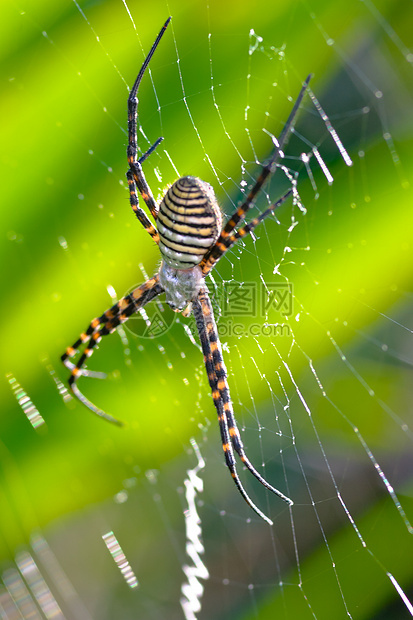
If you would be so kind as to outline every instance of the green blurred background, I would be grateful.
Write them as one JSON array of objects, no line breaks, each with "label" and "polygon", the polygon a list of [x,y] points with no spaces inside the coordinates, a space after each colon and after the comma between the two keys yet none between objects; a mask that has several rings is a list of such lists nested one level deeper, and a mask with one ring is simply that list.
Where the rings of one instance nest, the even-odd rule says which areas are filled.
[{"label": "green blurred background", "polygon": [[[210,573],[199,618],[407,618],[409,614],[385,572],[391,572],[408,595],[413,593],[413,539],[357,435],[359,431],[398,494],[407,519],[413,520],[412,491],[411,330],[413,102],[412,5],[406,0],[330,2],[320,0],[249,3],[226,1],[128,3],[133,22],[121,0],[75,2],[24,1],[3,6],[1,32],[2,217],[1,270],[2,283],[1,476],[1,567],[8,569],[20,549],[29,549],[34,531],[46,538],[78,594],[55,592],[67,618],[182,618],[179,602],[185,551],[183,480],[196,461],[189,440],[194,436],[206,461],[201,514],[206,564]],[[293,339],[226,338],[225,352],[235,409],[251,459],[295,501],[293,513],[244,477],[251,496],[276,522],[272,531],[244,506],[226,471],[201,356],[178,320],[162,338],[147,341],[127,331],[128,344],[115,334],[102,342],[89,367],[108,372],[108,381],[82,380],[82,388],[91,400],[128,424],[121,430],[102,422],[77,403],[64,402],[55,384],[68,378],[58,358],[92,319],[113,303],[106,287],[113,286],[120,297],[158,268],[159,252],[131,213],[126,187],[126,104],[128,88],[167,15],[174,17],[140,89],[140,121],[150,144],[161,134],[165,143],[144,167],[155,196],[179,175],[194,174],[212,183],[226,214],[241,197],[240,180],[250,180],[271,149],[271,140],[262,128],[279,135],[304,76],[313,71],[312,87],[355,163],[348,169],[308,97],[296,130],[319,149],[335,179],[331,187],[312,160],[317,193],[298,155],[309,148],[297,135],[290,140],[288,164],[300,173],[298,187],[307,214],[288,204],[257,235],[219,264],[214,283],[290,281],[294,288]],[[129,590],[102,543],[101,535],[113,529],[140,581],[138,590]],[[6,374],[15,377],[46,422],[35,431],[19,407]],[[339,492],[368,547],[364,549],[340,502]],[[279,177],[266,190],[277,197],[286,186]],[[290,230],[293,214],[298,225]]]}]

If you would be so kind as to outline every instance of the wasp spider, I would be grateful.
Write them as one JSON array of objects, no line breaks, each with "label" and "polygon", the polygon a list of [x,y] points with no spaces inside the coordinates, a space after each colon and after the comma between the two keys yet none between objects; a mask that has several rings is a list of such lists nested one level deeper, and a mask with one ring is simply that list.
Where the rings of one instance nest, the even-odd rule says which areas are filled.
[{"label": "wasp spider", "polygon": [[[128,140],[127,155],[129,166],[127,174],[131,206],[137,218],[159,247],[163,259],[158,273],[126,296],[97,318],[93,319],[88,328],[62,356],[62,361],[71,372],[69,385],[74,395],[94,413],[115,424],[122,425],[119,421],[95,406],[78,389],[77,380],[82,376],[103,378],[104,374],[88,370],[84,366],[103,336],[113,333],[117,327],[158,295],[165,293],[167,303],[173,310],[187,314],[192,310],[196,322],[213,399],[217,412],[226,464],[237,487],[248,505],[269,524],[273,523],[250,499],[239,478],[236,467],[235,454],[259,482],[290,505],[292,501],[264,479],[247,458],[235,419],[222,352],[205,279],[217,262],[237,240],[247,235],[290,196],[293,190],[289,190],[256,218],[236,229],[253,205],[259,191],[284,155],[283,150],[311,76],[304,83],[270,159],[264,167],[244,200],[223,227],[221,213],[212,186],[196,177],[186,176],[175,181],[158,205],[145,178],[142,165],[161,142],[161,137],[138,159],[137,152],[137,123],[138,89],[146,69],[169,23],[170,17],[163,26],[141,68],[128,98]],[[145,202],[154,221],[154,225],[139,205],[137,190]],[[87,345],[76,363],[69,361],[83,344]]]}]

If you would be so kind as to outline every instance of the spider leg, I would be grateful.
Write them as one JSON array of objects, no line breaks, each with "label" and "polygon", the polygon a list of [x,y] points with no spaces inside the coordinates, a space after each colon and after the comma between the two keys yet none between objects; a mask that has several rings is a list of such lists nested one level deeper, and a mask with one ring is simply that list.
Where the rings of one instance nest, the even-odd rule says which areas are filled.
[{"label": "spider leg", "polygon": [[258,216],[230,235],[226,244],[228,249],[239,239],[245,236],[250,233],[267,217],[273,213],[275,209],[282,205],[293,192],[293,188],[290,188],[277,201],[273,203],[263,212]]},{"label": "spider leg", "polygon": [[[159,244],[159,237],[157,231],[150,221],[146,214],[139,205],[136,189],[137,189],[135,178],[132,170],[130,168],[126,174],[127,178],[130,195],[130,203],[133,211],[140,222],[157,244]],[[159,145],[163,141],[163,137],[160,137],[138,160],[139,165],[149,157]],[[143,185],[140,190],[144,191]],[[148,190],[150,192],[149,187]]]},{"label": "spider leg", "polygon": [[159,137],[151,147],[139,158],[138,162],[141,164],[151,155],[163,140],[164,139],[163,137]]},{"label": "spider leg", "polygon": [[[104,374],[84,369],[83,366],[87,360],[93,353],[103,336],[113,333],[118,325],[128,320],[129,317],[163,291],[159,283],[159,276],[156,275],[124,297],[98,318],[94,319],[86,330],[72,346],[68,348],[61,358],[63,363],[72,371],[68,382],[70,389],[77,398],[94,413],[117,425],[122,425],[122,423],[97,407],[82,394],[75,382],[82,376],[103,378]],[[76,364],[68,359],[74,356],[83,343],[87,343],[83,352]]]},{"label": "spider leg", "polygon": [[223,400],[217,386],[218,381],[215,369],[209,340],[207,334],[207,325],[200,302],[197,300],[193,302],[193,310],[197,325],[204,357],[204,361],[210,386],[212,391],[212,395],[217,412],[222,444],[225,456],[226,464],[237,487],[240,493],[248,505],[265,521],[272,526],[273,523],[253,502],[244,488],[237,472],[235,458],[226,416],[224,410]]},{"label": "spider leg", "polygon": [[[130,304],[139,300],[141,293],[147,290],[158,283],[158,277],[155,276],[123,298],[106,311],[99,317],[93,319],[86,330],[80,334],[79,338],[71,346],[66,349],[65,353],[61,356],[61,360],[66,367],[72,370],[75,365],[68,359],[75,356],[79,348],[89,340],[92,335],[98,331],[100,327],[112,319],[118,316],[121,311],[127,308]],[[96,373],[93,371],[87,371],[87,376],[104,375],[104,373]],[[81,373],[86,375],[86,370]]]},{"label": "spider leg", "polygon": [[227,379],[227,373],[222,354],[222,351],[215,322],[213,316],[213,312],[212,307],[207,290],[205,288],[200,294],[199,299],[205,316],[210,317],[207,321],[207,333],[213,358],[213,362],[218,382],[217,386],[220,392],[228,425],[229,432],[233,446],[235,450],[246,467],[263,485],[289,504],[293,504],[292,500],[287,497],[281,492],[268,483],[257,471],[250,462],[246,455],[234,415]]},{"label": "spider leg", "polygon": [[[152,216],[156,219],[158,210],[158,206],[146,180],[141,164],[155,149],[163,139],[159,138],[151,148],[139,159],[137,156],[138,149],[137,144],[137,131],[138,101],[137,94],[141,80],[156,49],[169,23],[171,18],[169,17],[163,26],[143,63],[138,75],[128,97],[128,139],[127,156],[130,168],[127,174],[129,187],[131,189],[130,179],[132,175],[138,189]],[[154,237],[149,227],[144,222],[142,215],[138,215],[137,198],[136,199],[136,204],[131,192],[131,204],[134,211],[138,218],[152,237]]]},{"label": "spider leg", "polygon": [[65,352],[61,357],[61,360],[64,365],[71,370],[76,366],[72,363],[69,358],[74,357],[81,345],[87,342],[92,334],[96,332],[99,327],[106,321],[102,318],[106,315],[102,315],[102,317],[98,318],[94,318],[89,325],[86,331],[81,333],[78,339],[74,342],[72,346],[68,347]]},{"label": "spider leg", "polygon": [[[95,371],[91,371],[83,367],[82,372],[82,376],[93,378],[103,379],[107,378],[107,374],[103,372]],[[64,364],[68,369],[72,371],[76,366],[76,364],[67,360]]]},{"label": "spider leg", "polygon": [[129,171],[131,172],[135,181],[137,187],[152,216],[156,220],[159,208],[154,198],[151,190],[147,182],[141,165],[139,161],[135,162],[130,162],[129,160],[130,169],[127,174],[128,175]]},{"label": "spider leg", "polygon": [[261,484],[291,505],[292,501],[279,491],[270,485],[257,471],[246,456],[234,415],[227,380],[227,375],[212,309],[207,289],[202,288],[197,299],[193,304],[193,309],[200,337],[209,381],[215,406],[217,410],[222,442],[227,465],[236,484],[241,494],[254,511],[267,522],[272,524],[271,520],[262,513],[249,497],[242,485],[237,473],[234,455],[234,449],[245,466]]},{"label": "spider leg", "polygon": [[150,221],[148,217],[144,211],[139,207],[138,198],[136,190],[136,184],[134,175],[131,169],[126,173],[130,195],[130,202],[132,209],[139,221],[155,242],[159,245],[159,237],[158,233],[156,229]]},{"label": "spider leg", "polygon": [[[263,212],[258,216],[237,230],[228,235],[223,243],[225,245],[225,249],[217,260],[219,260],[232,245],[239,239],[244,237],[251,232],[267,217],[273,213],[275,209],[282,205],[293,192],[294,191],[291,187],[277,201],[273,203]],[[214,265],[209,266],[206,264],[203,270],[203,275],[206,276]]]},{"label": "spider leg", "polygon": [[222,230],[219,237],[214,245],[205,256],[201,263],[201,267],[204,274],[208,273],[227,249],[226,241],[228,237],[254,204],[257,195],[260,190],[269,176],[275,171],[278,161],[284,157],[283,150],[286,144],[308,85],[312,75],[310,74],[305,81],[296,100],[281,134],[276,144],[275,150],[269,161],[263,168],[259,176],[245,199],[232,215]]}]

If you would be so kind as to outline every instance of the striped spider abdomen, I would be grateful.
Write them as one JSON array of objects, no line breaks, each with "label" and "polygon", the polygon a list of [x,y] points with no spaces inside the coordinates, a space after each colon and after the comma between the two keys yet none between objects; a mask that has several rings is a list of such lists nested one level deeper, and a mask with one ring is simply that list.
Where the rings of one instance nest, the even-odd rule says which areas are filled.
[{"label": "striped spider abdomen", "polygon": [[221,231],[222,221],[222,215],[213,188],[207,183],[194,176],[186,176],[175,181],[167,191],[160,204],[156,222],[159,235],[159,248],[165,262],[174,269],[185,270],[190,269],[199,264],[209,248],[213,246]]}]

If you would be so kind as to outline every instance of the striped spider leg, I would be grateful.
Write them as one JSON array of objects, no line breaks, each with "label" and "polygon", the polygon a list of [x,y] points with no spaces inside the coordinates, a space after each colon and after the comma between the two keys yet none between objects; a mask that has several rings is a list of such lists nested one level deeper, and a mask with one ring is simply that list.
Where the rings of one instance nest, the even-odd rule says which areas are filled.
[{"label": "striped spider leg", "polygon": [[137,94],[143,76],[156,49],[172,17],[169,17],[161,29],[145,60],[144,61],[128,97],[128,138],[127,157],[129,165],[129,169],[127,173],[127,177],[130,194],[130,201],[132,208],[138,219],[157,244],[159,241],[159,237],[156,230],[145,213],[139,206],[136,191],[137,187],[154,220],[157,220],[158,207],[145,177],[141,164],[157,147],[164,139],[160,137],[141,158],[137,159],[137,133],[138,101]]},{"label": "striped spider leg", "polygon": [[[161,293],[165,293],[166,302],[175,311],[187,316],[193,310],[200,338],[206,369],[214,403],[217,411],[223,449],[227,466],[236,485],[248,505],[262,518],[271,525],[271,520],[252,502],[242,484],[236,469],[236,454],[248,471],[266,488],[292,506],[292,501],[265,480],[248,459],[237,426],[230,396],[226,370],[205,278],[224,254],[237,240],[246,236],[289,197],[296,189],[291,188],[254,219],[237,228],[253,205],[265,182],[275,171],[292,128],[311,76],[305,81],[279,138],[275,143],[275,150],[242,203],[222,228],[222,214],[212,187],[197,177],[185,176],[175,181],[166,192],[158,206],[143,173],[142,165],[162,141],[161,137],[138,159],[137,124],[138,88],[154,52],[169,23],[170,17],[162,28],[142,66],[128,98],[128,128],[129,140],[127,150],[129,168],[127,174],[131,206],[141,224],[158,245],[162,259],[158,273],[92,321],[86,330],[62,356],[63,363],[70,371],[69,386],[74,395],[95,414],[115,424],[122,425],[118,420],[97,407],[80,392],[76,382],[81,376],[103,378],[105,374],[88,370],[85,365],[103,336],[110,334],[122,323]],[[138,191],[147,206],[154,223],[138,204]],[[86,345],[76,364],[72,359],[80,352],[82,345]]]},{"label": "striped spider leg", "polygon": [[[231,234],[239,223],[244,219],[247,213],[255,203],[256,197],[266,181],[275,171],[279,160],[284,158],[283,148],[285,147],[294,124],[295,119],[312,75],[311,73],[304,82],[281,134],[279,138],[275,143],[276,148],[272,156],[262,170],[245,199],[239,206],[227,222],[214,246],[208,251],[201,262],[202,274],[207,275],[216,263],[233,243]],[[270,207],[260,218],[258,223],[271,213],[275,207]]]},{"label": "striped spider leg", "polygon": [[262,518],[270,525],[274,524],[252,501],[243,487],[237,472],[234,451],[238,454],[242,463],[264,487],[273,492],[290,505],[294,505],[292,501],[281,492],[269,484],[259,473],[250,462],[245,452],[235,418],[227,380],[227,374],[212,307],[207,288],[203,287],[200,291],[198,297],[192,306],[204,356],[204,361],[212,393],[212,397],[217,411],[222,443],[225,456],[226,464],[237,487],[248,505]]},{"label": "striped spider leg", "polygon": [[[129,294],[121,299],[99,317],[92,320],[85,332],[81,333],[79,337],[72,346],[67,348],[61,359],[63,363],[71,372],[68,384],[73,394],[87,407],[95,414],[118,426],[123,426],[122,422],[97,407],[81,393],[76,383],[81,376],[97,378],[106,378],[105,373],[91,371],[84,368],[84,364],[93,353],[103,336],[113,333],[118,326],[126,321],[133,314],[162,292],[162,288],[159,284],[159,277],[156,275],[135,289]],[[74,356],[83,344],[87,344],[76,364],[69,360]]]}]

